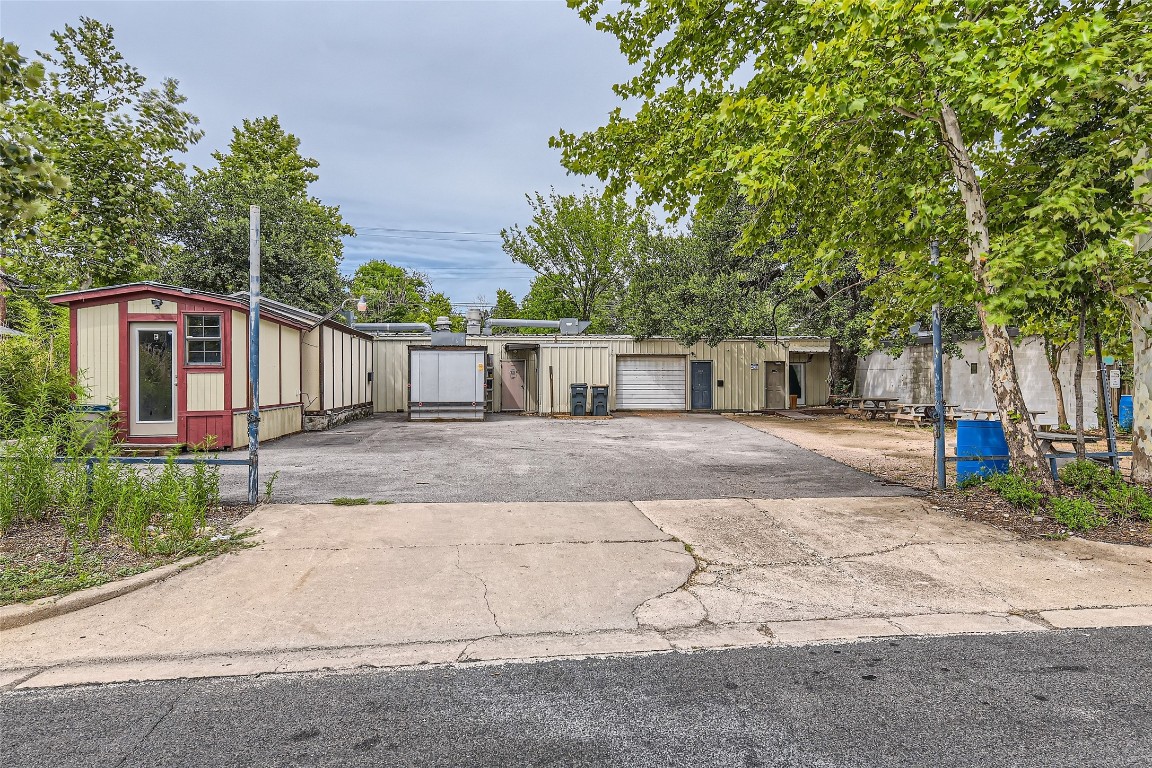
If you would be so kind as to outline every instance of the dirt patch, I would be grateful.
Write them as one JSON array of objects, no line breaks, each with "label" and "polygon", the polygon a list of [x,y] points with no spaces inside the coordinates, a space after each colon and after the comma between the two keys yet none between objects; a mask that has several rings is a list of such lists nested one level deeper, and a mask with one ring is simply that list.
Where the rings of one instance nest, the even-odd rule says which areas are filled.
[{"label": "dirt patch", "polygon": [[172,563],[190,555],[216,555],[243,542],[243,537],[235,537],[234,524],[252,510],[245,506],[229,506],[215,511],[207,518],[199,536],[176,551],[166,554],[142,554],[136,551],[120,536],[104,533],[94,542],[83,539],[75,543],[68,538],[59,522],[50,518],[17,524],[0,536],[0,605],[34,600],[96,586]]},{"label": "dirt patch", "polygon": [[[1068,538],[1068,531],[1048,515],[1019,510],[986,488],[955,489],[955,465],[951,462],[947,468],[949,491],[935,491],[932,429],[898,425],[884,421],[863,421],[840,416],[823,416],[811,421],[795,421],[772,416],[738,415],[734,420],[878,477],[929,492],[931,503],[953,515],[981,522],[1026,538]],[[1075,533],[1077,537],[1105,542],[1152,546],[1152,524],[1132,520],[1094,530]],[[955,447],[955,432],[950,430],[948,442],[950,452]],[[1130,450],[1130,443],[1126,440],[1120,444],[1120,451]]]}]

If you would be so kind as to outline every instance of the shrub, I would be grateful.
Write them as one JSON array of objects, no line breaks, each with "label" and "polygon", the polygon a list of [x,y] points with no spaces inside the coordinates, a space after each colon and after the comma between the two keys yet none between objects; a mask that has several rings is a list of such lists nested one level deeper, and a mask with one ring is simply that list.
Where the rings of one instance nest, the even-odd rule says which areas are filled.
[{"label": "shrub", "polygon": [[1108,522],[1106,517],[1089,501],[1083,498],[1073,498],[1053,497],[1050,502],[1053,517],[1064,526],[1072,530],[1090,530],[1104,526]]},{"label": "shrub", "polygon": [[1058,470],[1058,476],[1061,482],[1070,487],[1082,491],[1092,491],[1116,487],[1121,483],[1121,478],[1109,469],[1094,461],[1088,460],[1077,460],[1064,465]]},{"label": "shrub", "polygon": [[1115,486],[1099,490],[1095,494],[1096,498],[1102,503],[1109,514],[1125,518],[1152,521],[1152,496],[1141,487],[1118,482]]},{"label": "shrub", "polygon": [[985,484],[1005,500],[1014,506],[1031,511],[1037,510],[1044,501],[1045,496],[1038,481],[1019,472],[996,473],[988,477]]}]

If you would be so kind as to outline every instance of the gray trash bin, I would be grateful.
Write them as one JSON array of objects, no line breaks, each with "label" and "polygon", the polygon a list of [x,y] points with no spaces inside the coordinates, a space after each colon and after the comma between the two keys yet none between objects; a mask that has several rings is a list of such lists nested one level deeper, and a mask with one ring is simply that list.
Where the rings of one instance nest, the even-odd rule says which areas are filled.
[{"label": "gray trash bin", "polygon": [[585,383],[570,384],[571,391],[570,400],[570,413],[574,416],[587,416],[588,385]]},{"label": "gray trash bin", "polygon": [[595,385],[591,387],[592,407],[592,416],[608,416],[608,385]]}]

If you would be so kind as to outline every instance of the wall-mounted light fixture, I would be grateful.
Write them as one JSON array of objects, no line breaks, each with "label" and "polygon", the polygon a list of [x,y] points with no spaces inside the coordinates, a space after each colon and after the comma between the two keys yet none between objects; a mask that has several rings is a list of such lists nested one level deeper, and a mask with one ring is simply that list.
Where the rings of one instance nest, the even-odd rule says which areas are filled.
[{"label": "wall-mounted light fixture", "polygon": [[362,296],[357,300],[356,308],[358,312],[366,312],[368,307],[367,306],[366,297]]},{"label": "wall-mounted light fixture", "polygon": [[156,309],[159,310],[162,306],[164,302],[163,299],[157,298],[153,298],[151,301],[152,306]]}]

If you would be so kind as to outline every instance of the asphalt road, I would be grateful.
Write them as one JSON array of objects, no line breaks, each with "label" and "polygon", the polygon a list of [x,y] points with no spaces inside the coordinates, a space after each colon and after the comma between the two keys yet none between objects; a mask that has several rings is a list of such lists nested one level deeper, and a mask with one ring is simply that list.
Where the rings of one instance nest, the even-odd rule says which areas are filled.
[{"label": "asphalt road", "polygon": [[1,764],[26,768],[82,766],[680,766],[1133,766],[1152,765],[1152,629],[1118,629],[1083,632],[881,640],[846,645],[752,649],[524,664],[130,684],[0,694]]},{"label": "asphalt road", "polygon": [[[912,492],[721,416],[679,413],[653,416],[624,416],[606,420],[568,420],[496,414],[481,422],[412,422],[394,414],[345,424],[330,431],[294,435],[263,445],[259,459],[262,479],[276,475],[272,500],[287,503],[316,503],[342,496],[401,502],[625,501],[735,497],[758,498],[799,498],[903,495]],[[222,489],[227,501],[243,501],[247,494],[246,468],[226,467]]]}]

